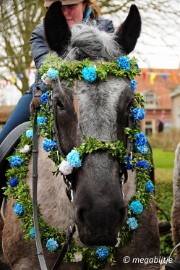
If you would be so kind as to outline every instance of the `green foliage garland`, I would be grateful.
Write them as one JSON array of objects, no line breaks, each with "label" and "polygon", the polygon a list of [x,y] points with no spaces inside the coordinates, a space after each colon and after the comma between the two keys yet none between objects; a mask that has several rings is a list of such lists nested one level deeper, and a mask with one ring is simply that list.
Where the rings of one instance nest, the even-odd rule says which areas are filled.
[{"label": "green foliage garland", "polygon": [[109,75],[110,76],[112,75],[122,77],[126,77],[130,79],[134,79],[138,74],[139,76],[141,72],[139,68],[137,68],[136,63],[136,59],[133,57],[130,61],[130,70],[128,71],[124,69],[120,69],[118,65],[117,61],[103,62],[93,62],[87,59],[80,61],[67,62],[62,60],[61,58],[53,54],[48,54],[45,61],[39,70],[39,72],[41,76],[47,72],[49,68],[54,68],[52,69],[58,70],[59,79],[62,80],[66,80],[72,83],[74,79],[82,80],[82,75],[81,73],[83,68],[86,67],[92,66],[96,67],[97,77],[98,79],[103,80],[107,80]]}]

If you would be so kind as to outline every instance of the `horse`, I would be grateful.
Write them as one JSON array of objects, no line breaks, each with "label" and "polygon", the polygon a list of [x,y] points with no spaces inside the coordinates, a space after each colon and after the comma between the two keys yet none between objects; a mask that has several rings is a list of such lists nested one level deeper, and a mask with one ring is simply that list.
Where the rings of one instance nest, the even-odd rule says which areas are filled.
[{"label": "horse", "polygon": [[173,186],[173,197],[172,216],[172,229],[173,241],[177,249],[176,252],[176,260],[173,262],[168,264],[166,267],[167,270],[175,269],[179,269],[180,265],[180,223],[179,219],[180,203],[180,190],[179,186],[180,172],[180,144],[178,144],[175,153],[174,169]]},{"label": "horse", "polygon": [[[66,183],[60,173],[51,173],[54,169],[54,162],[48,157],[49,153],[42,148],[44,138],[40,136],[38,142],[39,153],[38,166],[38,203],[43,219],[51,226],[60,232],[68,230],[70,226],[75,223],[77,229],[74,237],[78,247],[92,247],[103,246],[114,247],[122,234],[121,229],[127,218],[127,206],[136,189],[136,172],[127,171],[122,173],[123,162],[101,148],[98,150],[99,143],[106,147],[110,145],[112,152],[115,147],[114,142],[119,141],[128,148],[130,141],[124,131],[131,121],[129,116],[131,107],[134,101],[134,93],[130,87],[129,80],[126,76],[111,76],[106,80],[97,80],[92,83],[82,80],[75,79],[71,81],[55,79],[52,83],[52,93],[54,101],[51,106],[54,112],[55,132],[61,151],[66,155],[75,147],[80,147],[83,152],[85,139],[90,138],[88,146],[93,148],[92,144],[98,141],[96,146],[97,150],[85,155],[81,166],[71,174],[73,199],[71,203],[66,193]],[[108,62],[133,51],[140,33],[141,25],[140,15],[136,6],[132,5],[125,21],[118,29],[114,35],[110,35],[90,25],[81,24],[75,25],[70,32],[62,11],[60,2],[54,2],[48,10],[45,19],[45,29],[47,41],[51,49],[60,54],[61,43],[67,52],[63,57],[63,61],[71,63],[76,60],[91,59],[95,66],[100,61]],[[152,261],[148,263],[146,260],[159,255],[159,235],[155,207],[153,203],[148,208],[144,210],[140,218],[140,225],[130,241],[124,246],[116,249],[115,256],[116,263],[112,264],[108,261],[96,268],[112,270],[120,269],[124,270],[159,269],[159,263]],[[19,220],[13,209],[15,203],[14,199],[9,199],[6,206],[3,233],[3,250],[5,258],[13,270],[40,269],[34,239],[28,240],[24,239],[22,230],[23,222]],[[74,261],[64,261],[61,266],[61,270],[92,269],[79,258]],[[50,252],[43,243],[43,251],[48,269],[52,268],[57,257],[56,252]],[[26,180],[32,195],[32,185],[31,180],[33,176],[32,170],[33,160],[31,155],[28,167]],[[105,260],[102,255],[101,261]],[[29,216],[28,220],[33,219]],[[89,254],[86,259],[89,260]]]}]

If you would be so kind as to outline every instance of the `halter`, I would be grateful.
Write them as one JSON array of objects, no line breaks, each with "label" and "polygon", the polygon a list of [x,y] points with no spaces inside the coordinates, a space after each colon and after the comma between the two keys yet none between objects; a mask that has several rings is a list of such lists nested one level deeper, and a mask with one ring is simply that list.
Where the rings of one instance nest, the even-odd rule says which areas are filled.
[{"label": "halter", "polygon": [[[38,166],[37,168],[38,160],[38,145],[37,122],[37,111],[35,111],[33,129],[33,151],[32,149],[33,157],[33,172],[32,185],[33,193],[32,191],[33,209],[33,216],[35,233],[36,237],[35,237],[37,253],[38,258],[41,270],[48,270],[43,252],[41,240],[38,220],[37,201],[37,193],[38,171]],[[57,94],[58,94],[56,90],[54,90],[51,95],[49,102],[49,109],[53,112],[55,120],[52,128],[53,138],[57,143],[57,157],[59,160],[59,156],[66,157],[62,150],[61,144],[58,136],[57,119]],[[58,270],[63,261],[64,257],[68,250],[73,236],[76,230],[74,224],[73,227],[70,226],[67,233],[67,239],[52,269],[50,270]],[[73,199],[72,176],[63,176],[66,187],[66,193],[71,203]],[[124,181],[121,180],[122,185],[127,179],[127,170],[124,170],[121,174],[120,179],[124,174]],[[82,261],[82,270],[86,268],[86,263]],[[59,86],[61,89],[61,84],[59,81]]]},{"label": "halter", "polygon": [[[130,138],[126,143],[126,149],[121,141],[106,142],[98,140],[95,138],[85,138],[83,143],[73,151],[80,156],[80,160],[71,163],[71,158],[65,161],[65,163],[69,163],[71,170],[61,171],[66,175],[72,172],[71,168],[78,168],[81,164],[83,157],[88,154],[98,150],[102,150],[121,160],[128,170],[137,169],[137,176],[136,180],[139,188],[129,203],[129,209],[126,223],[121,232],[121,247],[125,246],[131,238],[134,230],[138,228],[139,216],[136,216],[143,212],[143,207],[147,208],[153,198],[151,192],[155,189],[149,178],[149,172],[150,166],[149,154],[146,156],[143,155],[146,139],[140,130],[138,122],[144,118],[144,110],[138,107],[143,107],[143,101],[139,94],[135,94],[135,100],[130,111],[129,117],[133,119],[132,128],[125,128],[125,134]],[[60,170],[59,155],[63,155],[64,156],[61,145],[57,138],[55,143],[52,139],[52,123],[54,123],[53,130],[53,135],[57,137],[57,124],[52,117],[53,113],[56,118],[57,116],[57,98],[60,94],[59,87],[63,90],[60,84],[58,84],[57,89],[55,86],[53,94],[51,92],[42,95],[42,103],[44,104],[40,112],[38,117],[45,118],[37,124],[43,127],[43,123],[50,117],[47,123],[47,135],[43,142],[43,147],[46,152],[50,152],[50,156]],[[32,229],[32,221],[28,223],[25,219],[30,210],[29,209],[33,207],[27,207],[24,214],[23,204],[26,204],[25,197],[21,196],[21,190],[17,189],[13,190],[14,182],[17,179],[13,169],[9,169],[9,185],[5,194],[13,197],[18,202],[13,206],[15,214],[19,215],[20,220],[24,221],[29,230],[28,234],[32,239],[31,234],[30,225]],[[60,234],[65,232],[53,232],[51,227],[44,231],[42,227],[42,234],[46,234],[45,239],[47,248],[52,251],[57,250],[58,242],[63,237],[67,244],[66,238],[70,239],[70,237],[66,237]],[[20,167],[19,170],[24,170],[27,165],[24,161],[25,155],[21,155],[23,149],[20,143],[20,147],[16,149],[15,154],[9,160],[11,167]],[[77,247],[76,243],[72,242],[73,250],[68,252],[74,256],[76,251],[80,252],[81,256],[91,256],[91,251],[87,248]],[[22,138],[23,145],[28,144],[32,145],[32,137],[31,130],[27,130],[27,131]],[[65,182],[71,194],[72,194],[71,176],[64,177]],[[130,156],[131,158],[132,143],[134,141],[137,148],[132,161],[128,161]],[[27,198],[29,198],[29,206],[32,202],[29,192],[28,187],[24,184],[23,194],[27,194]],[[130,78],[135,75],[134,72],[137,73],[137,68],[133,59],[132,66],[132,72],[129,73]],[[52,99],[52,94],[53,98],[50,110],[45,109],[49,95]],[[126,69],[121,69],[116,71],[122,73],[120,77],[127,76]],[[48,71],[48,65],[42,67],[41,75]],[[108,263],[113,257],[113,250],[109,249],[110,253],[110,260],[107,259]],[[24,176],[19,175],[20,180],[25,184]],[[90,262],[96,267],[95,259],[91,258]],[[41,134],[44,135],[43,129],[41,128],[37,131]],[[56,238],[55,233],[57,234],[59,239],[54,241],[52,237]],[[122,56],[123,59],[127,60],[127,63],[130,63],[127,57]],[[51,248],[49,240],[56,246]],[[66,247],[63,248],[61,243],[60,245],[61,249],[66,250]],[[58,145],[58,151],[55,150],[55,145]],[[71,152],[66,156],[73,157]],[[42,224],[46,225],[46,223],[42,218]],[[83,263],[84,270],[88,268]],[[88,77],[83,77],[84,79],[88,81]],[[60,73],[62,76],[63,69],[61,69]],[[139,137],[143,135],[141,142]],[[42,256],[41,250],[38,256]],[[72,262],[74,257],[68,261]],[[131,121],[127,124],[131,126]],[[36,154],[37,149],[33,149]],[[88,62],[82,64],[88,65]],[[121,57],[117,61],[122,60]],[[113,61],[112,65],[116,65]],[[126,156],[129,152],[129,157]],[[38,215],[41,214],[38,210]],[[86,262],[89,266],[89,261]],[[57,58],[55,62],[57,64]],[[104,77],[99,79],[105,79]]]}]

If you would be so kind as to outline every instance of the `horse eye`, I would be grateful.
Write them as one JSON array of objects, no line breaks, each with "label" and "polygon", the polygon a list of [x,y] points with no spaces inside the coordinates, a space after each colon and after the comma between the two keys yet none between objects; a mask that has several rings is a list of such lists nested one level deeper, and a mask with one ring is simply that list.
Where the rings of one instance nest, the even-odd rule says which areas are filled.
[{"label": "horse eye", "polygon": [[58,100],[57,105],[58,109],[61,110],[65,110],[65,108],[63,104],[59,101]]}]

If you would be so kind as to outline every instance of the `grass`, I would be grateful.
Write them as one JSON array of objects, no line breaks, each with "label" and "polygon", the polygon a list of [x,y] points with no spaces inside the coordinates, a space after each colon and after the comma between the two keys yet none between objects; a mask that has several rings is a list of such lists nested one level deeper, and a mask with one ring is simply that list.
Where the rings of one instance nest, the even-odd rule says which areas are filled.
[{"label": "grass", "polygon": [[[170,219],[171,215],[171,210],[173,199],[173,185],[172,187],[173,179],[173,174],[172,170],[166,169],[168,170],[156,169],[155,172],[156,190],[156,197],[158,206],[163,209]],[[159,214],[159,218],[160,216],[162,220],[163,219],[166,218],[161,214]]]},{"label": "grass", "polygon": [[155,169],[173,169],[174,165],[174,163],[175,153],[173,152],[165,151],[161,149],[155,148],[153,148],[153,154]]},{"label": "grass", "polygon": [[[175,154],[174,152],[164,151],[161,149],[157,148],[153,148],[153,155],[155,168],[156,196],[156,202],[159,207],[165,212],[169,219],[169,222],[171,219],[171,211],[173,200],[173,174],[174,160]],[[165,236],[161,237],[161,256],[169,256],[169,255],[173,248],[172,235],[170,234]],[[165,220],[165,216],[160,212],[158,212],[158,217],[161,221]]]}]

